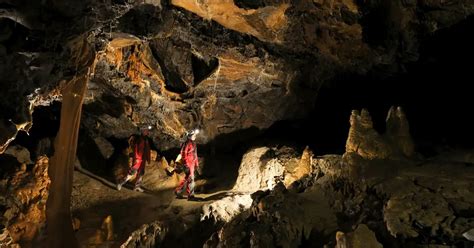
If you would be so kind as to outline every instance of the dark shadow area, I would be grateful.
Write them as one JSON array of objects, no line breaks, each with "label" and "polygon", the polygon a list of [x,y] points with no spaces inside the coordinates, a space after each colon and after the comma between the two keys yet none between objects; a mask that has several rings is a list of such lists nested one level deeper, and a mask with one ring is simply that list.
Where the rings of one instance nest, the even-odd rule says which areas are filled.
[{"label": "dark shadow area", "polygon": [[10,145],[20,145],[26,148],[30,151],[31,158],[33,161],[39,156],[43,155],[52,156],[54,147],[53,148],[54,139],[59,129],[61,102],[54,102],[49,106],[40,106],[36,107],[33,113],[33,124],[29,132],[19,132],[15,140]]},{"label": "dark shadow area", "polygon": [[[154,34],[158,33],[163,27],[163,17],[160,8],[151,4],[140,4],[140,5],[130,10],[124,15],[119,19],[119,29],[124,32],[139,36],[145,36],[149,34]],[[118,2],[127,2],[120,0],[115,0]]]},{"label": "dark shadow area", "polygon": [[107,177],[115,183],[113,179],[113,170],[115,166],[121,166],[118,164],[123,163],[129,163],[124,160],[126,160],[126,156],[124,154],[125,148],[126,150],[128,146],[128,142],[127,139],[120,139],[112,137],[111,137],[107,140],[113,145],[114,149],[114,151],[107,161],[106,163],[107,169]]},{"label": "dark shadow area", "polygon": [[395,105],[403,107],[410,125],[410,130],[417,146],[418,151],[426,155],[432,155],[436,147],[445,146],[469,148],[473,147],[474,131],[474,119],[470,117],[474,110],[472,102],[471,76],[472,64],[471,60],[474,55],[474,37],[470,34],[474,28],[474,17],[471,17],[450,28],[440,30],[433,35],[425,38],[421,44],[420,58],[418,62],[406,65],[406,73],[386,78],[382,78],[375,72],[365,76],[346,74],[340,74],[331,82],[321,88],[316,101],[314,110],[307,119],[277,122],[265,132],[264,136],[273,139],[278,139],[282,142],[291,142],[310,146],[316,154],[335,153],[343,153],[349,129],[349,117],[353,109],[367,108],[371,114],[376,131],[385,132],[385,119],[390,106]]},{"label": "dark shadow area", "polygon": [[214,194],[210,196],[198,199],[200,200],[198,201],[214,201],[219,200],[231,195],[230,193],[226,192],[219,192],[221,193]]},{"label": "dark shadow area", "polygon": [[81,167],[89,171],[94,174],[101,176],[108,176],[108,167],[106,163],[106,159],[102,155],[94,140],[89,136],[88,132],[83,129],[80,129],[79,134],[78,144],[77,157],[81,165]]},{"label": "dark shadow area", "polygon": [[[10,155],[2,154],[0,154],[0,178],[2,179],[6,177],[7,176],[11,176],[15,171],[19,169],[19,163],[16,158]],[[1,204],[0,206],[1,208]]]},{"label": "dark shadow area", "polygon": [[391,5],[390,1],[372,1],[368,2],[362,1],[357,2],[363,2],[363,4],[358,4],[363,7],[361,8],[362,16],[360,23],[363,29],[363,39],[370,45],[375,47],[382,45],[387,45],[386,42],[389,38],[390,33],[393,27],[391,27],[390,6]]},{"label": "dark shadow area", "polygon": [[89,114],[96,115],[100,115],[104,113],[106,113],[111,116],[117,118],[118,118],[124,113],[123,102],[127,100],[125,100],[119,97],[111,95],[112,94],[103,94],[100,99],[96,100],[91,103],[83,105],[83,111],[87,112]]},{"label": "dark shadow area", "polygon": [[264,0],[234,0],[235,5],[239,7],[239,8],[248,9],[256,9],[267,6]]},{"label": "dark shadow area", "polygon": [[[121,244],[125,242],[128,236],[134,231],[138,229],[144,224],[153,222],[154,220],[158,220],[166,222],[171,221],[163,215],[163,210],[167,208],[173,198],[169,192],[164,191],[162,192],[156,192],[152,195],[143,194],[143,196],[126,196],[121,199],[111,200],[106,200],[91,206],[74,210],[72,215],[82,221],[80,232],[76,232],[76,237],[81,238],[81,237],[88,238],[101,228],[102,221],[108,216],[112,216],[115,238],[116,244]],[[116,193],[126,195],[128,192],[121,191]]]},{"label": "dark shadow area", "polygon": [[[205,145],[198,145],[199,156],[202,157],[203,168],[202,169],[202,178],[209,180],[208,184],[196,192],[208,193],[231,189],[234,185],[238,175],[239,166],[243,156],[249,148],[256,145],[256,138],[262,132],[257,128],[253,127],[253,128],[246,129],[226,134],[219,135],[211,141]],[[199,142],[199,137],[197,141]]]},{"label": "dark shadow area", "polygon": [[200,82],[208,77],[217,69],[219,65],[219,61],[218,59],[213,57],[206,60],[205,58],[201,58],[197,56],[194,54],[191,55],[191,60],[194,78],[194,86],[198,85]]},{"label": "dark shadow area", "polygon": [[[182,224],[173,225],[170,229],[170,232],[166,235],[164,241],[159,245],[162,247],[199,247],[203,245],[211,236],[214,233],[219,230],[222,224],[216,224],[213,220],[207,219],[209,220],[202,221],[196,220],[193,226],[185,231],[181,230]],[[198,218],[198,216],[195,217]]]},{"label": "dark shadow area", "polygon": [[152,54],[155,59],[159,64],[162,71],[163,75],[165,78],[165,88],[170,91],[177,93],[183,93],[187,91],[188,87],[177,72],[174,71],[167,68],[165,63],[157,49],[153,46],[149,46],[151,47]]},{"label": "dark shadow area", "polygon": [[4,18],[0,18],[0,55],[8,54],[14,52],[28,52],[39,51],[41,46],[43,45],[42,36],[43,34],[39,31],[33,31],[29,29],[21,24],[14,21],[10,19]]}]

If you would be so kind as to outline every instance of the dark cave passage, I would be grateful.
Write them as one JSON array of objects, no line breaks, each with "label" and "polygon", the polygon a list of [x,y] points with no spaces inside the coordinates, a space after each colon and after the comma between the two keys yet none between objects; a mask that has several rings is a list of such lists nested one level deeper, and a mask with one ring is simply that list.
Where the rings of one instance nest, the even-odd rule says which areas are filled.
[{"label": "dark cave passage", "polygon": [[474,17],[471,17],[448,29],[440,30],[422,42],[420,60],[406,66],[406,73],[387,78],[382,78],[375,72],[367,76],[349,75],[340,75],[322,88],[318,95],[314,110],[307,119],[292,121],[283,121],[276,123],[266,131],[264,136],[273,139],[289,142],[298,143],[302,146],[306,144],[313,148],[317,154],[334,153],[343,153],[349,127],[349,117],[352,110],[366,108],[370,112],[376,130],[383,133],[385,128],[385,119],[390,106],[394,105],[403,107],[409,121],[411,134],[420,150],[431,149],[435,146],[443,146],[471,148],[474,137],[474,119],[469,116],[473,111],[471,84],[472,78],[470,61],[474,55],[474,37],[470,35],[474,27]]},{"label": "dark cave passage", "polygon": [[31,155],[31,159],[34,160],[39,156],[43,155],[52,156],[54,148],[53,145],[54,139],[59,129],[61,103],[55,101],[49,106],[41,106],[34,109],[33,116],[33,124],[29,132],[19,132],[16,138],[12,143],[12,145],[20,145],[28,149]]}]

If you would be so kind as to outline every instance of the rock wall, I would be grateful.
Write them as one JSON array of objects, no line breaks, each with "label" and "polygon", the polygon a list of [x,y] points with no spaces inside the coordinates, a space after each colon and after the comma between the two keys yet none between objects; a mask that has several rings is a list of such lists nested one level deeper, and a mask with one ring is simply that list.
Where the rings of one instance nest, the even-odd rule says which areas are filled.
[{"label": "rock wall", "polygon": [[279,182],[283,182],[285,186],[289,186],[294,182],[302,178],[311,174],[313,170],[311,161],[312,153],[307,147],[299,158],[297,152],[291,148],[287,147],[283,147],[279,149],[275,148],[261,147],[251,149],[243,156],[236,181],[232,191],[252,193],[258,190],[264,190],[271,189]]},{"label": "rock wall", "polygon": [[47,157],[39,157],[36,161],[32,168],[28,168],[26,164],[22,164],[11,177],[4,177],[1,181],[1,191],[0,204],[4,210],[1,220],[1,225],[4,227],[0,236],[0,245],[10,247],[16,244],[25,247],[30,247],[34,244],[41,241],[45,232],[44,232],[46,217],[46,203],[50,181],[47,171],[48,169],[49,161]]}]

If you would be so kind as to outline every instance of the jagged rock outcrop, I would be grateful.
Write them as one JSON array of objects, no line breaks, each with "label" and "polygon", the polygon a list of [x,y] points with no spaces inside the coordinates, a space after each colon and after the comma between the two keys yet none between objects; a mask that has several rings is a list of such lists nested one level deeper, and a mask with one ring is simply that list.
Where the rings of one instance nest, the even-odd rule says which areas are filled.
[{"label": "jagged rock outcrop", "polygon": [[253,200],[250,194],[234,194],[236,195],[231,195],[224,198],[203,206],[202,208],[201,221],[208,219],[211,219],[215,222],[222,222],[226,223],[231,221],[235,217],[247,210],[251,207]]},{"label": "jagged rock outcrop", "polygon": [[157,221],[149,224],[145,224],[135,231],[131,233],[129,237],[120,247],[132,248],[139,247],[144,247],[148,248],[157,247],[163,240],[168,231],[166,226],[162,223]]},{"label": "jagged rock outcrop", "polygon": [[[41,235],[44,235],[44,230],[46,218],[45,212],[46,202],[50,180],[47,173],[49,161],[47,157],[39,157],[33,167],[29,168],[23,163],[11,177],[2,178],[0,186],[1,193],[0,204],[4,210],[2,214],[1,223],[6,229],[1,236],[0,245],[6,245],[10,246],[16,244],[27,247],[42,239]],[[11,240],[3,240],[3,238],[9,239]]]},{"label": "jagged rock outcrop", "polygon": [[206,243],[208,247],[231,247],[244,245],[254,247],[273,247],[277,246],[286,247],[296,247],[301,244],[302,240],[312,240],[314,245],[318,244],[316,236],[319,238],[325,237],[334,232],[336,227],[336,218],[333,212],[327,203],[327,199],[321,194],[317,192],[311,192],[299,194],[289,192],[282,183],[278,183],[273,190],[261,191],[252,194],[253,201],[251,209],[243,212],[237,216],[230,222],[226,224],[218,231],[218,235],[213,237]]},{"label": "jagged rock outcrop", "polygon": [[[315,159],[315,168],[319,168],[325,176],[318,180],[316,186],[332,196],[331,204],[338,212],[342,212],[350,218],[358,217],[360,221],[377,219],[378,225],[371,224],[373,228],[384,229],[394,237],[399,237],[411,238],[418,237],[435,242],[440,242],[439,236],[448,237],[452,241],[460,239],[463,231],[472,228],[472,217],[465,215],[474,205],[471,200],[474,188],[472,184],[472,165],[455,161],[449,161],[449,156],[436,158],[428,161],[419,160],[409,156],[414,154],[413,143],[408,133],[408,125],[403,113],[400,109],[391,108],[387,121],[387,132],[383,137],[373,130],[371,121],[367,111],[363,110],[360,115],[354,111],[351,117],[351,128],[346,146],[347,150],[345,156],[323,156]],[[370,204],[368,199],[375,196],[378,211],[383,214],[373,215],[372,210],[364,208],[365,204]],[[400,156],[404,156],[409,159],[400,160]],[[466,152],[463,157],[468,157]],[[384,204],[379,204],[382,199]],[[381,147],[385,149],[376,149]]]},{"label": "jagged rock outcrop", "polygon": [[362,109],[362,111],[353,110],[350,119],[350,128],[348,138],[346,144],[346,153],[353,153],[357,154],[363,158],[370,159],[377,159],[375,158],[384,159],[390,157],[393,153],[393,148],[388,145],[382,137],[377,131],[373,129],[373,123],[370,115],[366,109]]},{"label": "jagged rock outcrop", "polygon": [[336,237],[337,245],[336,243],[336,248],[380,248],[384,247],[376,240],[375,233],[370,230],[365,224],[361,224],[352,232],[349,233],[337,232]]},{"label": "jagged rock outcrop", "polygon": [[16,145],[14,146],[10,146],[5,152],[5,154],[15,157],[20,164],[30,164],[34,163],[31,160],[30,153],[26,148],[21,146]]},{"label": "jagged rock outcrop", "polygon": [[[267,128],[277,120],[292,116],[300,116],[308,110],[304,105],[311,102],[311,95],[305,95],[298,89],[292,86],[296,74],[291,72],[293,66],[284,66],[284,61],[264,51],[267,55],[258,57],[256,48],[252,46],[246,47],[242,50],[230,47],[221,47],[205,43],[200,36],[190,34],[187,42],[178,31],[171,30],[170,38],[153,40],[152,42],[144,42],[133,36],[122,34],[113,34],[114,39],[107,45],[105,52],[99,59],[96,75],[91,84],[85,106],[88,117],[84,124],[96,132],[102,130],[100,134],[109,137],[125,138],[135,131],[137,126],[149,124],[155,127],[152,137],[162,150],[178,145],[179,139],[187,128],[202,127],[205,135],[201,142],[206,142],[218,135],[252,127]],[[190,50],[189,46],[200,46],[199,50],[194,49]],[[281,99],[286,99],[285,105]]]},{"label": "jagged rock outcrop", "polygon": [[[438,235],[445,235],[454,238],[459,237],[465,229],[472,228],[474,224],[474,220],[472,216],[466,215],[474,205],[473,197],[474,193],[472,168],[465,165],[452,162],[445,162],[443,163],[429,163],[413,168],[407,168],[400,172],[396,178],[392,178],[381,184],[374,186],[376,190],[386,195],[388,200],[384,208],[384,217],[388,230],[393,236],[416,237],[420,235],[434,237]],[[459,223],[464,223],[464,226],[459,226]]]},{"label": "jagged rock outcrop", "polygon": [[307,147],[299,159],[297,154],[292,148],[284,147],[279,149],[275,148],[260,147],[251,149],[243,156],[238,175],[233,191],[242,192],[254,192],[263,189],[271,189],[280,181],[284,182],[284,185],[287,186],[299,179],[312,173],[312,153]]},{"label": "jagged rock outcrop", "polygon": [[114,152],[114,148],[112,144],[104,138],[102,137],[98,137],[95,139],[94,140],[100,152],[105,159],[109,159],[112,155]]},{"label": "jagged rock outcrop", "polygon": [[255,9],[249,9],[241,8],[235,4],[233,0],[229,1],[218,1],[212,0],[199,2],[195,1],[181,0],[172,0],[171,3],[176,6],[183,8],[196,14],[207,20],[214,20],[225,27],[236,31],[254,36],[264,41],[280,43],[284,41],[285,29],[288,25],[287,17],[284,12],[290,7],[290,4],[284,3],[278,5]]},{"label": "jagged rock outcrop", "polygon": [[250,195],[253,192],[260,190],[272,189],[278,182],[282,182],[284,185],[289,186],[294,182],[312,173],[312,152],[307,147],[299,159],[295,150],[285,147],[279,149],[264,147],[252,148],[243,156],[241,164],[239,168],[239,173],[234,186],[230,195],[214,202],[203,206],[201,219],[212,219],[216,222],[222,222],[227,223],[240,214],[249,209],[254,201]]},{"label": "jagged rock outcrop", "polygon": [[98,227],[97,229],[94,236],[90,237],[87,241],[88,242],[84,242],[84,246],[95,247],[108,246],[112,246],[115,238],[114,236],[114,232],[113,221],[112,216],[108,215],[103,221],[102,224],[99,229]]},{"label": "jagged rock outcrop", "polygon": [[350,122],[351,126],[346,144],[346,154],[356,154],[365,159],[390,159],[401,156],[410,157],[414,155],[414,145],[409,132],[409,126],[404,113],[403,112],[400,107],[391,107],[386,120],[387,132],[383,135],[379,134],[373,127],[373,123],[370,114],[366,109],[362,109],[360,112],[356,110],[352,111]]},{"label": "jagged rock outcrop", "polygon": [[[231,247],[236,245],[277,246],[297,247],[303,239],[314,244],[327,244],[339,247],[380,247],[384,244],[397,244],[404,246],[409,239],[418,244],[458,244],[464,240],[463,233],[473,228],[474,220],[470,214],[474,205],[473,200],[472,167],[470,163],[451,161],[439,158],[424,160],[414,156],[413,144],[408,134],[408,124],[400,109],[391,108],[387,123],[387,133],[382,136],[373,130],[368,112],[350,117],[353,122],[348,140],[355,140],[361,144],[365,153],[346,152],[343,156],[339,155],[311,156],[310,163],[315,172],[297,180],[298,191],[287,190],[281,181],[267,191],[258,191],[252,194],[252,203],[249,209],[230,217],[219,231],[206,242],[206,247]],[[272,165],[282,172],[285,168],[279,161],[285,161],[291,153],[279,152],[266,148],[257,148],[245,153],[240,170],[254,175],[253,180],[238,178],[236,187],[240,182],[265,189],[268,182],[260,178],[266,171],[263,161],[275,161]],[[372,148],[374,138],[387,147],[386,151]],[[219,209],[219,200],[213,203],[213,209]],[[335,234],[337,243],[332,243],[330,236]],[[467,153],[456,157],[469,157]],[[302,158],[307,158],[310,153],[306,153]],[[337,229],[345,232],[335,233]],[[365,157],[360,154],[372,154]]]}]

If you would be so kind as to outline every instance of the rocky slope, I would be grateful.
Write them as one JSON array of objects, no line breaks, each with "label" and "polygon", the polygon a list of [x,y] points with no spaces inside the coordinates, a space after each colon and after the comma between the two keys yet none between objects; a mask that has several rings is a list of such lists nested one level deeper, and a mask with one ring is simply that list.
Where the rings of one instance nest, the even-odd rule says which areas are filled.
[{"label": "rocky slope", "polygon": [[[474,206],[472,177],[474,173],[471,160],[458,161],[438,158],[427,160],[414,157],[408,157],[403,153],[395,153],[391,151],[406,151],[406,146],[411,147],[407,123],[402,111],[398,109],[398,123],[404,123],[397,138],[385,139],[394,133],[390,128],[383,137],[370,127],[370,116],[365,109],[360,114],[355,110],[351,117],[351,128],[344,155],[329,155],[313,158],[312,168],[320,173],[309,174],[288,188],[281,182],[272,189],[253,193],[251,207],[246,209],[229,221],[206,242],[207,247],[234,247],[239,245],[265,247],[279,246],[288,247],[296,247],[301,245],[349,247],[403,247],[437,245],[454,245],[461,248],[470,242],[461,235],[474,227],[472,212]],[[395,124],[391,124],[394,107],[387,117],[387,127]],[[282,159],[278,155],[273,159]],[[256,162],[255,167],[260,168]]]}]

